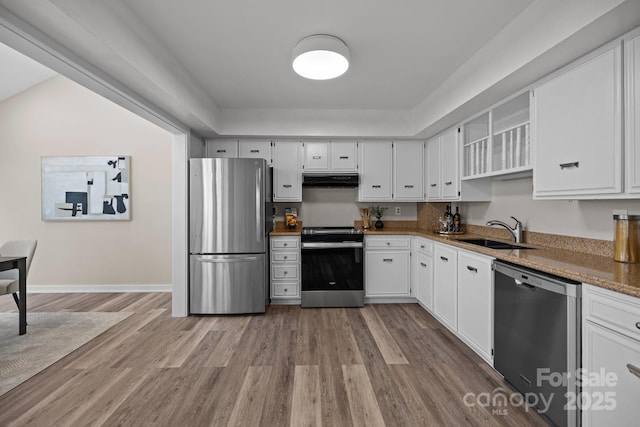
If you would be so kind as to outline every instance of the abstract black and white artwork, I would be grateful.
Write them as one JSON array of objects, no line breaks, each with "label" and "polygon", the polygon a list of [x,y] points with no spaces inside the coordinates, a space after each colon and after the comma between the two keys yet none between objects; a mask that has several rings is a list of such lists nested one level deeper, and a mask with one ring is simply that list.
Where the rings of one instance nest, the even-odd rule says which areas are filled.
[{"label": "abstract black and white artwork", "polygon": [[131,220],[130,205],[131,201],[130,186],[130,156],[76,156],[74,157],[42,157],[42,219],[46,221],[126,220]]}]

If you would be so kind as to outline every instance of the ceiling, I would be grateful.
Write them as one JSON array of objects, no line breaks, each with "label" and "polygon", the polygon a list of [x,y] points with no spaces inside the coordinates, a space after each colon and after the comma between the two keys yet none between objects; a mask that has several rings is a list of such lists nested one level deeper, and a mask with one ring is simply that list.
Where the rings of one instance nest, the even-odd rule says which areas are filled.
[{"label": "ceiling", "polygon": [[[202,135],[231,134],[256,135],[309,135],[412,136],[441,124],[454,112],[536,58],[623,2],[619,0],[602,0],[602,7],[577,0],[558,2],[547,0],[407,0],[400,2],[374,2],[365,0],[306,2],[298,0],[192,0],[187,3],[167,0],[0,0],[0,15],[13,16],[12,22],[79,62],[101,73],[103,78],[136,95]],[[296,75],[290,65],[292,48],[302,37],[319,33],[331,34],[344,40],[351,50],[351,67],[345,75],[330,81],[310,81]],[[517,42],[528,43],[527,55],[504,56]],[[524,87],[522,79],[510,83],[509,90]]]},{"label": "ceiling", "polygon": [[55,72],[37,62],[14,50],[0,43],[0,64],[3,64],[0,68],[0,103],[11,97],[57,74]]}]

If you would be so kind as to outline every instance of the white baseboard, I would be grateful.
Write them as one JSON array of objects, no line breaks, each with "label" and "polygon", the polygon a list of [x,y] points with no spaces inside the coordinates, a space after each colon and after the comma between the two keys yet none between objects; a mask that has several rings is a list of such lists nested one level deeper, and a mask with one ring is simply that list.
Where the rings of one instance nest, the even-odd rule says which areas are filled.
[{"label": "white baseboard", "polygon": [[111,285],[27,285],[27,293],[129,293],[152,292],[172,292],[172,284],[113,284]]}]

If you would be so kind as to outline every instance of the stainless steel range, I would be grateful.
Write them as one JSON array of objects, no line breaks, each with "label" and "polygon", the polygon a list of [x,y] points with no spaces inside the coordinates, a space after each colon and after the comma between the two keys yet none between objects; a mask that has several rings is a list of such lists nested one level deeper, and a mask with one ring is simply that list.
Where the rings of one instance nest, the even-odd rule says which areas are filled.
[{"label": "stainless steel range", "polygon": [[364,303],[364,282],[363,243],[364,237],[362,231],[349,227],[306,227],[302,229],[301,241],[302,263],[301,288],[301,307],[362,307]]}]

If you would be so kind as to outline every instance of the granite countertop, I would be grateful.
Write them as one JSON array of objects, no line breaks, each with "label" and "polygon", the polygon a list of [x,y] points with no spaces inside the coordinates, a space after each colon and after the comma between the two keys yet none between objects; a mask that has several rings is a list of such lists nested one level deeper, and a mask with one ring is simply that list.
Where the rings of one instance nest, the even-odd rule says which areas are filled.
[{"label": "granite countertop", "polygon": [[[403,227],[384,230],[365,230],[365,235],[412,235],[424,237],[435,241],[449,244],[464,249],[530,268],[601,287],[640,298],[640,264],[628,264],[615,261],[612,257],[596,255],[571,250],[524,243],[519,245],[536,248],[532,250],[520,250],[490,249],[460,241],[461,239],[480,238],[487,238],[487,236],[469,233],[463,235],[447,236],[438,234],[431,230],[417,227]],[[492,239],[513,243],[513,241],[492,237]]]},{"label": "granite countertop", "polygon": [[269,236],[300,236],[302,229],[302,221],[298,221],[298,222],[295,228],[291,228],[285,225],[285,221],[277,221],[274,229],[270,232]]}]

